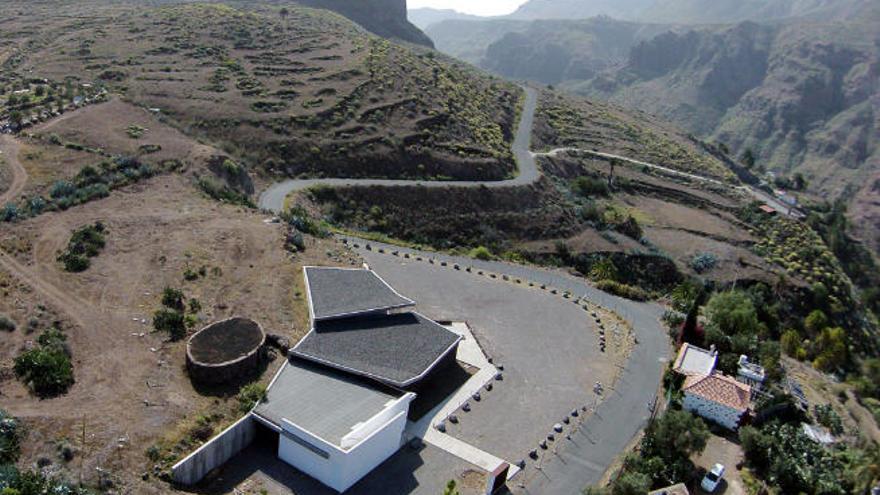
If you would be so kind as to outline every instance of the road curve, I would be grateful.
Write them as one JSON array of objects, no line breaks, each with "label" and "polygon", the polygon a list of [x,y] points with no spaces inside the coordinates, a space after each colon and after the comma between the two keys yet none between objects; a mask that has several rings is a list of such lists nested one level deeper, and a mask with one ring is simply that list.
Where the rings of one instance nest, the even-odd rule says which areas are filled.
[{"label": "road curve", "polygon": [[433,181],[411,180],[375,179],[341,178],[313,179],[289,179],[274,184],[261,194],[258,202],[259,208],[279,213],[283,210],[286,197],[293,192],[303,190],[316,185],[323,185],[340,187],[353,186],[419,186],[440,188],[445,187],[503,187],[528,185],[537,181],[540,176],[534,155],[530,152],[531,136],[537,104],[537,91],[529,87],[523,87],[525,94],[525,102],[512,149],[518,169],[518,175],[512,179],[496,181]]},{"label": "road curve", "polygon": [[12,172],[12,181],[9,188],[4,192],[0,194],[0,206],[4,205],[8,202],[14,201],[23,189],[27,181],[28,176],[26,171],[19,161],[18,156],[20,145],[12,136],[6,135],[0,135],[0,155],[10,167]]}]

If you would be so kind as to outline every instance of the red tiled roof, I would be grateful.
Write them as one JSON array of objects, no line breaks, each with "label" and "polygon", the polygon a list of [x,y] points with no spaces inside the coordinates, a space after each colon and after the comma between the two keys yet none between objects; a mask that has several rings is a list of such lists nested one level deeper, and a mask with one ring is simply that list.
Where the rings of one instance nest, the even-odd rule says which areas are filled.
[{"label": "red tiled roof", "polygon": [[686,379],[683,391],[732,408],[741,411],[748,410],[750,403],[751,387],[737,381],[733,378],[718,374],[699,376],[691,376]]}]

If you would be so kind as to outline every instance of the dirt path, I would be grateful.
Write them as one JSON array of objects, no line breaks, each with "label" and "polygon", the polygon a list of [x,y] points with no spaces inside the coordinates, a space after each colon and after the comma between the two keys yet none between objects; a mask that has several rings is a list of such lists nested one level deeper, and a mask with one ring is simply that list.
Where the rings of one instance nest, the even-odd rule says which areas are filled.
[{"label": "dirt path", "polygon": [[20,148],[20,143],[13,137],[9,135],[0,135],[0,152],[2,152],[2,157],[10,167],[12,172],[12,181],[10,187],[4,192],[0,194],[0,205],[4,205],[8,202],[14,201],[23,189],[27,182],[28,176],[26,171],[19,161],[18,156]]},{"label": "dirt path", "polygon": [[[129,345],[129,319],[115,312],[101,309],[52,283],[50,278],[38,265],[34,267],[27,266],[6,253],[0,251],[0,267],[31,288],[68,320],[74,328],[67,330],[74,351],[76,383],[68,394],[51,400],[35,401],[31,398],[3,397],[5,405],[19,417],[43,417],[50,411],[53,417],[78,417],[81,408],[94,407],[94,401],[103,401],[112,410],[111,404],[127,403],[126,408],[130,408],[132,403],[141,400],[143,378],[125,372],[129,359],[140,359],[149,358],[149,351],[135,357],[130,349],[123,353],[113,353],[112,349]],[[112,382],[112,386],[95,386],[102,383],[107,384]],[[118,401],[122,396],[129,401]]]}]

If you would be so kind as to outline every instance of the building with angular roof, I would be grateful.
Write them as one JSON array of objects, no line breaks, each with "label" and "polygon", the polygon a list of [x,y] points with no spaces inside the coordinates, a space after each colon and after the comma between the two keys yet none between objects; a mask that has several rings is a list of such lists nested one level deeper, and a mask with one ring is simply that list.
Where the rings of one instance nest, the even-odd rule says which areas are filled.
[{"label": "building with angular roof", "polygon": [[719,374],[701,375],[690,376],[686,379],[682,389],[684,395],[683,408],[720,425],[730,430],[736,430],[739,426],[744,415],[748,412],[751,402],[751,387],[738,381],[733,378]]},{"label": "building with angular roof", "polygon": [[414,306],[415,302],[399,294],[395,290],[373,271],[364,269],[319,267],[307,266],[304,270],[304,276],[309,303],[310,316],[313,323],[341,318],[358,317],[373,314],[383,314],[392,310]]},{"label": "building with angular roof", "polygon": [[182,484],[193,484],[248,445],[260,427],[278,435],[277,449],[279,458],[338,492],[345,491],[395,453],[401,445],[411,402],[415,399],[419,385],[455,363],[460,336],[419,313],[406,310],[416,303],[397,292],[370,269],[305,267],[304,271],[312,329],[288,353],[287,359],[270,384],[265,398],[245,417],[173,467],[174,480]]}]

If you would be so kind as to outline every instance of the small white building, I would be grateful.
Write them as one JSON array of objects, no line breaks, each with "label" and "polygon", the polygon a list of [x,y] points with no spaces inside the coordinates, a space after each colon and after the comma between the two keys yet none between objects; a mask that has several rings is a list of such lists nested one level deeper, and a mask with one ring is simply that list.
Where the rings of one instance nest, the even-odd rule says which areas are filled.
[{"label": "small white building", "polygon": [[766,379],[765,369],[761,366],[755,363],[751,363],[746,355],[741,355],[739,359],[738,366],[737,380],[752,387],[753,391],[759,391],[761,390]]},{"label": "small white building", "polygon": [[687,378],[683,387],[684,397],[683,408],[689,411],[730,430],[736,430],[750,407],[751,389],[748,385],[739,382],[731,377],[718,374],[700,376],[691,376]]},{"label": "small white building", "polygon": [[713,374],[716,365],[718,354],[716,350],[708,350],[686,343],[684,343],[679,350],[677,357],[673,365],[673,370],[678,373],[688,376],[703,376]]},{"label": "small white building", "polygon": [[296,360],[290,360],[282,369],[270,388],[266,399],[254,411],[253,418],[279,434],[277,454],[279,458],[340,493],[345,491],[397,451],[401,445],[410,402],[415,398],[415,394],[378,386],[333,370]]}]

